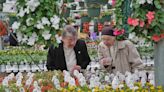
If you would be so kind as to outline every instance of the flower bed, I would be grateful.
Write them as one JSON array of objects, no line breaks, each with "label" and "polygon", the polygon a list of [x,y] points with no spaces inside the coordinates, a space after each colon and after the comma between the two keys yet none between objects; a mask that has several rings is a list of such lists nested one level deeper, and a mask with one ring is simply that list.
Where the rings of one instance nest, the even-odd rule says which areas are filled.
[{"label": "flower bed", "polygon": [[[73,71],[75,72],[71,75],[69,72],[65,71],[61,72],[62,71],[53,71],[47,72],[35,73],[35,74],[30,72],[25,75],[19,72],[15,77],[13,73],[12,73],[7,76],[3,78],[0,78],[0,92],[10,91],[15,92],[72,92],[70,91],[77,92],[110,92],[108,91],[117,92],[162,92],[164,91],[161,86],[156,87],[154,86],[152,81],[154,77],[153,76],[151,73],[146,77],[146,72],[142,71],[143,72],[137,72],[137,71],[133,74],[132,74],[129,72],[125,73],[125,75],[122,74],[118,72],[117,73],[116,75],[107,73],[101,72],[98,70],[95,71],[95,72],[84,74],[77,72],[79,71]],[[86,75],[90,75],[90,77],[88,79]],[[147,83],[146,81],[146,78],[147,78]]]}]

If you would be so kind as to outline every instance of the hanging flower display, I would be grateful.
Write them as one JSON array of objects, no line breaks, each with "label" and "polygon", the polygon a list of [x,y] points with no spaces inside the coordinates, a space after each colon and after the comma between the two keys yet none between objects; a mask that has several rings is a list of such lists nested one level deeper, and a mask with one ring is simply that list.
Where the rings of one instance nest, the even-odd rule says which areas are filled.
[{"label": "hanging flower display", "polygon": [[16,30],[18,38],[19,38],[19,42],[22,43],[26,44],[31,46],[35,44],[46,44],[46,46],[47,46],[53,43],[54,44],[58,44],[58,43],[54,41],[57,41],[53,39],[55,39],[55,34],[59,32],[56,32],[60,30],[61,19],[63,18],[60,18],[59,13],[57,7],[57,2],[52,0],[45,1],[43,0],[39,1],[41,0],[17,0],[17,2],[18,14],[17,12],[18,21],[14,22],[12,26],[13,29]]}]

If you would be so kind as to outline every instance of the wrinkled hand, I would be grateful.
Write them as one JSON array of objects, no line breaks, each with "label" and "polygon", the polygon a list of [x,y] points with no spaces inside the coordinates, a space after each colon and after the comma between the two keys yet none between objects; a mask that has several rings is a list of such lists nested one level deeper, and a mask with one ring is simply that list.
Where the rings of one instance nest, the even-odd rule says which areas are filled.
[{"label": "wrinkled hand", "polygon": [[82,68],[78,65],[75,65],[71,70],[71,74],[73,74],[74,70],[76,70],[80,71],[81,69]]},{"label": "wrinkled hand", "polygon": [[109,62],[111,62],[109,58],[104,58],[100,60],[100,64],[103,65],[110,65],[111,63]]}]

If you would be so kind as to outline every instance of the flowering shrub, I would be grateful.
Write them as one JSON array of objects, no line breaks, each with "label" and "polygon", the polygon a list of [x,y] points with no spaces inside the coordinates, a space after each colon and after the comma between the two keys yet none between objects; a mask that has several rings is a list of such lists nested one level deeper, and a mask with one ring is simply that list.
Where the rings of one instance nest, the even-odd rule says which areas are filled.
[{"label": "flowering shrub", "polygon": [[164,11],[162,10],[164,3],[162,0],[135,0],[135,1],[133,0],[132,3],[132,7],[133,11],[132,15],[128,18],[127,22],[129,26],[129,32],[135,32],[136,34],[136,36],[145,38],[146,40],[151,41],[157,42],[162,39],[163,39],[163,37],[164,31],[163,31],[164,29],[162,25],[164,24]]},{"label": "flowering shrub", "polygon": [[[124,20],[126,20],[126,19],[123,12],[122,8],[124,3],[124,0],[117,0],[116,3],[115,8],[116,19],[115,17],[116,24],[116,28],[120,30],[124,28],[126,24],[127,23],[128,30],[125,32],[130,33],[132,33],[136,35],[133,37],[139,37],[143,39],[148,42],[157,42],[163,39],[164,29],[164,27],[162,26],[164,23],[164,13],[163,8],[164,4],[163,0],[132,0],[130,3],[130,7],[128,11],[131,11],[132,9],[132,13],[127,19],[126,23],[125,22],[124,24]],[[118,37],[123,37],[123,35],[119,35]],[[133,40],[135,38],[129,38]]]},{"label": "flowering shrub", "polygon": [[61,20],[59,17],[59,15],[57,5],[57,0],[47,0],[49,1],[41,0],[17,0],[17,8],[19,9],[17,14],[18,20],[19,21],[14,22],[12,26],[13,29],[16,30],[17,30],[17,36],[18,42],[23,43],[21,44],[26,44],[30,46],[34,45],[36,43],[40,44],[44,44],[48,45],[52,43],[55,44],[56,44],[59,42],[57,36],[58,38],[57,34],[60,29],[60,26]]}]

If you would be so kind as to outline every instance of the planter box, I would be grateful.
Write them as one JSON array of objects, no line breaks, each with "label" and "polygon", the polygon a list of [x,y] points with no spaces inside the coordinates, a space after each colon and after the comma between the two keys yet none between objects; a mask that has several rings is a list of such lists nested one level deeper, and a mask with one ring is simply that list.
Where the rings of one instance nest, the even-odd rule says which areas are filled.
[{"label": "planter box", "polygon": [[88,7],[87,12],[89,17],[98,17],[100,14],[100,8],[96,8]]},{"label": "planter box", "polygon": [[14,63],[12,67],[13,71],[12,69],[13,72],[18,72],[19,70],[18,66],[15,62],[15,65]]},{"label": "planter box", "polygon": [[3,65],[0,65],[0,72],[3,72],[1,73],[5,72],[6,68],[5,65],[1,64]]},{"label": "planter box", "polygon": [[12,65],[9,63],[7,64],[5,70],[6,68],[6,73],[8,73],[12,72],[13,68],[12,70]]}]

